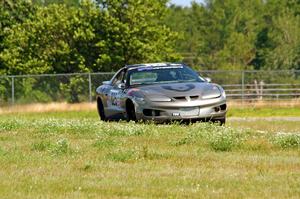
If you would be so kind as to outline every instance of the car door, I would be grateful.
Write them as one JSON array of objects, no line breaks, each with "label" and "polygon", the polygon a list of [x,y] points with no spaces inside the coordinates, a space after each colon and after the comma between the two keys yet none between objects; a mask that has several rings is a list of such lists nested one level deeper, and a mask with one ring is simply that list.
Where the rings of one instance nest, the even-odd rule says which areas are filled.
[{"label": "car door", "polygon": [[125,93],[124,88],[121,88],[120,84],[124,83],[125,69],[121,69],[114,77],[111,81],[111,88],[107,94],[107,116],[110,117],[117,119],[120,118],[124,117],[124,103]]}]

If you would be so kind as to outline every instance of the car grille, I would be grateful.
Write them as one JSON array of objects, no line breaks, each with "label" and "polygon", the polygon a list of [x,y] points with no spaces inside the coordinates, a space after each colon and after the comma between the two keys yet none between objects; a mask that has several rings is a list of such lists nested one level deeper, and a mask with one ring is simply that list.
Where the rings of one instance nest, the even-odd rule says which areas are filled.
[{"label": "car grille", "polygon": [[199,99],[199,96],[197,95],[193,95],[195,96],[181,96],[173,97],[174,100],[181,101],[191,101]]}]

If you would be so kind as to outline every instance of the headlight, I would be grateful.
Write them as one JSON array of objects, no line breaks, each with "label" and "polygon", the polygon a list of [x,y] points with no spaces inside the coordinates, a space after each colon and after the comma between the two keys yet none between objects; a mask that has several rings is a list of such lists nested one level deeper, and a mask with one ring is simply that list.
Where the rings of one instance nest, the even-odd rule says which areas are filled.
[{"label": "headlight", "polygon": [[224,89],[222,89],[222,94],[221,94],[223,98],[226,98],[226,94]]},{"label": "headlight", "polygon": [[221,95],[223,98],[226,98],[226,94],[224,89],[220,86],[218,86],[219,91],[220,89]]},{"label": "headlight", "polygon": [[202,95],[202,99],[211,99],[220,97],[220,94],[216,93],[211,93],[213,94],[207,94],[203,96]]},{"label": "headlight", "polygon": [[172,99],[166,96],[160,95],[153,95],[148,97],[150,101],[155,102],[170,102],[171,100]]},{"label": "headlight", "polygon": [[225,95],[225,91],[222,89],[223,88],[217,85],[216,85],[211,89],[210,89],[203,93],[202,99],[209,99],[218,98],[222,96],[222,97],[226,97]]},{"label": "headlight", "polygon": [[142,97],[134,97],[134,99],[138,102],[144,102],[146,100]]},{"label": "headlight", "polygon": [[142,97],[134,97],[133,99],[135,103],[140,104],[145,104],[146,103],[144,98]]}]

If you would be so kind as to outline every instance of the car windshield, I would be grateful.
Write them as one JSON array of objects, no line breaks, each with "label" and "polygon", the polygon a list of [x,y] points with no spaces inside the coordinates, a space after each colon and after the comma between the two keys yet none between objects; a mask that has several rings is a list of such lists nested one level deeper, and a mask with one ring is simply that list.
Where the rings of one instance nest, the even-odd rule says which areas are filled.
[{"label": "car windshield", "polygon": [[136,68],[129,71],[128,77],[129,85],[143,85],[147,84],[168,83],[192,82],[204,82],[204,79],[203,79],[194,71],[188,67],[184,66],[174,66],[169,67],[146,67]]}]

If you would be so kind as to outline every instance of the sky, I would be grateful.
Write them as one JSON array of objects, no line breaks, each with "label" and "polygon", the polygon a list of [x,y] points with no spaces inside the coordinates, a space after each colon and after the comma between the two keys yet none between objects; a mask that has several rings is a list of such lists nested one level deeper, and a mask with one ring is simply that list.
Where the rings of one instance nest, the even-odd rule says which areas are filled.
[{"label": "sky", "polygon": [[[186,6],[190,6],[190,2],[191,4],[192,0],[171,0],[170,2],[177,5]],[[199,3],[205,2],[204,1],[204,0],[194,0]]]}]

